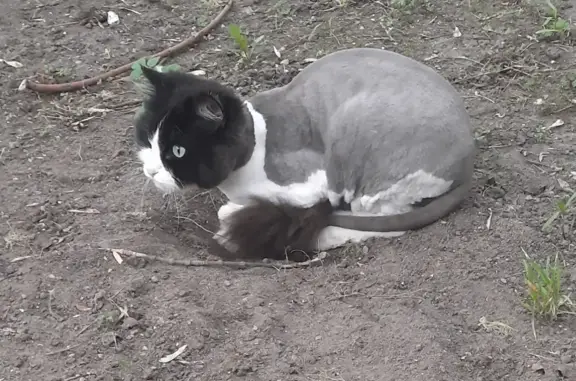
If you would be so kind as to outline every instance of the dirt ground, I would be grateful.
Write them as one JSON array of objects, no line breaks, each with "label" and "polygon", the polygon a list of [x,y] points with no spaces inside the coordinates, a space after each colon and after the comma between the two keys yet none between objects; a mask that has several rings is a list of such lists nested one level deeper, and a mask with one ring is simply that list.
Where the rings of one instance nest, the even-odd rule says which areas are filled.
[{"label": "dirt ground", "polygon": [[[287,83],[309,60],[341,48],[367,46],[391,49],[427,63],[447,77],[464,95],[476,130],[479,148],[474,191],[459,211],[429,227],[394,240],[383,240],[330,253],[333,260],[316,268],[279,271],[272,269],[187,268],[129,260],[119,265],[104,248],[122,248],[174,258],[211,259],[207,232],[216,228],[216,210],[223,197],[215,191],[164,198],[146,182],[135,157],[132,124],[138,97],[129,79],[116,79],[80,92],[47,96],[17,89],[24,77],[46,82],[61,82],[85,78],[170,46],[205,26],[224,6],[216,0],[83,0],[2,0],[0,19],[0,58],[23,63],[20,69],[1,62],[0,191],[0,381],[193,380],[406,381],[576,380],[576,318],[568,316],[551,323],[534,322],[521,304],[525,288],[522,275],[523,252],[538,259],[559,253],[569,266],[564,281],[567,293],[576,287],[574,231],[570,223],[557,223],[547,235],[540,228],[554,210],[554,203],[576,184],[574,105],[576,82],[575,50],[570,40],[535,41],[544,18],[541,8],[521,0],[438,0],[392,7],[388,0],[239,0],[225,22],[198,47],[171,60],[187,70],[204,70],[208,76],[235,87],[243,95]],[[264,35],[248,62],[241,64],[226,27],[237,22],[252,41]],[[99,11],[114,10],[120,17],[119,25],[82,21],[92,5]],[[559,4],[559,13],[567,18],[576,13],[566,2]],[[159,361],[185,344],[185,351],[171,362]],[[511,328],[503,331],[490,322],[503,322]]]}]

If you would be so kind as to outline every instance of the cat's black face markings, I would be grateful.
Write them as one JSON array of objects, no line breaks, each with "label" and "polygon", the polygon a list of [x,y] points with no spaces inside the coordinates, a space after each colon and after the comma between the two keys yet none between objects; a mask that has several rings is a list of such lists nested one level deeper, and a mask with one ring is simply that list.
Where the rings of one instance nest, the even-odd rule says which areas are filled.
[{"label": "cat's black face markings", "polygon": [[160,73],[154,70],[143,68],[143,74],[152,86],[153,91],[144,104],[145,111],[136,122],[136,141],[140,147],[158,153],[163,166],[172,174],[179,186],[194,185],[206,189],[216,187],[234,170],[245,163],[251,154],[254,143],[251,118],[240,99],[229,89],[217,82],[178,72]]}]

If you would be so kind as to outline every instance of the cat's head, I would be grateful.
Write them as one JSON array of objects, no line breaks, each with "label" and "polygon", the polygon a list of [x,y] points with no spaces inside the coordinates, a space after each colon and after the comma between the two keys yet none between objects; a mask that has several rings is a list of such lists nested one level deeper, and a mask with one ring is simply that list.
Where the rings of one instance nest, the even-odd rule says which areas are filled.
[{"label": "cat's head", "polygon": [[135,122],[136,132],[136,141],[139,147],[138,157],[142,161],[144,174],[153,181],[157,188],[168,194],[185,186],[195,186],[206,189],[217,187],[234,170],[241,166],[251,152],[253,144],[253,136],[249,130],[252,120],[242,100],[230,89],[215,81],[180,72],[168,72],[162,73],[152,69],[143,68],[143,75],[148,83],[145,88],[147,95],[143,107]]}]

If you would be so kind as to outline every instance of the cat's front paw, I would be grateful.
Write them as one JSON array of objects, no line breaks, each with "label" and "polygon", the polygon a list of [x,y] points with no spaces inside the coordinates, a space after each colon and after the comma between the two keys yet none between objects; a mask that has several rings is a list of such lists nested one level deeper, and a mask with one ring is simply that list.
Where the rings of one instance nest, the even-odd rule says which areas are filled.
[{"label": "cat's front paw", "polygon": [[218,218],[220,222],[221,223],[227,219],[230,215],[239,210],[244,206],[239,204],[228,202],[219,208],[218,213],[217,211]]},{"label": "cat's front paw", "polygon": [[220,224],[220,229],[212,237],[219,245],[223,247],[230,252],[234,253],[238,251],[237,245],[230,241],[227,232],[227,218],[240,209],[244,206],[230,202],[228,203],[220,207],[217,213]]},{"label": "cat's front paw", "polygon": [[214,234],[212,238],[222,247],[224,248],[231,253],[234,254],[238,251],[238,246],[232,242],[230,240],[228,236],[227,238],[227,234],[226,229],[222,228],[219,231]]}]

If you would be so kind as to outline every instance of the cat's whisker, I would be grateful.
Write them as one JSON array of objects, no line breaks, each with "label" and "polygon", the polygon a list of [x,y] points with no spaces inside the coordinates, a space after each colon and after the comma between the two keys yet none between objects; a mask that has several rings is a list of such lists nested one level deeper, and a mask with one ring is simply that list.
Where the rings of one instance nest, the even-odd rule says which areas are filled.
[{"label": "cat's whisker", "polygon": [[141,192],[140,209],[139,213],[142,213],[144,210],[144,199],[145,191],[147,188],[150,182],[150,180],[149,178],[145,178],[145,180],[142,186]]}]

